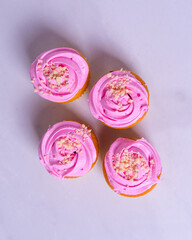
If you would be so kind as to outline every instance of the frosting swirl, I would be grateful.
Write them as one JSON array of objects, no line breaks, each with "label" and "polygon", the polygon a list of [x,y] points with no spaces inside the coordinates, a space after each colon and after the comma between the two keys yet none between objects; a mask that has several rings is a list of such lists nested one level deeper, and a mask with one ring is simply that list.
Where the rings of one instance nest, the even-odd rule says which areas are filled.
[{"label": "frosting swirl", "polygon": [[95,162],[97,158],[97,151],[92,138],[91,134],[91,130],[84,125],[77,122],[69,121],[63,121],[56,124],[49,128],[43,137],[40,144],[39,149],[39,157],[42,164],[50,174],[60,179],[67,177],[78,177],[83,175],[89,171]]},{"label": "frosting swirl", "polygon": [[137,123],[144,115],[147,112],[149,104],[148,98],[149,96],[147,91],[144,85],[129,71],[119,70],[107,74],[102,77],[98,81],[92,89],[89,96],[89,107],[92,114],[95,118],[103,122],[107,125],[111,127],[118,128],[124,128],[129,127]]},{"label": "frosting swirl", "polygon": [[38,56],[32,64],[30,70],[30,74],[31,80],[34,86],[34,92],[36,92],[42,97],[48,100],[55,102],[64,102],[69,101],[77,94],[80,89],[82,89],[87,80],[89,72],[89,68],[86,61],[76,50],[68,48],[57,48],[45,52]]},{"label": "frosting swirl", "polygon": [[114,191],[120,194],[131,196],[135,196],[140,195],[144,193],[157,183],[158,183],[161,172],[161,162],[158,154],[151,144],[150,144],[143,138],[136,140],[129,139],[123,138],[118,138],[110,147],[105,157],[104,162],[104,169],[110,185]]}]

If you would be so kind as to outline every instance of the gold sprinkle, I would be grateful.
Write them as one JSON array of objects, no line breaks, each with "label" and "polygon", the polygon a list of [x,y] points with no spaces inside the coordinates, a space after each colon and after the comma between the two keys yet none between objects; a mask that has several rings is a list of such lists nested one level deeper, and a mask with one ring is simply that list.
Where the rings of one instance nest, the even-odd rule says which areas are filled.
[{"label": "gold sprinkle", "polygon": [[155,163],[153,158],[152,160],[151,158],[150,163],[152,165]]},{"label": "gold sprinkle", "polygon": [[109,73],[107,75],[108,78],[112,77],[112,75],[113,74]]}]

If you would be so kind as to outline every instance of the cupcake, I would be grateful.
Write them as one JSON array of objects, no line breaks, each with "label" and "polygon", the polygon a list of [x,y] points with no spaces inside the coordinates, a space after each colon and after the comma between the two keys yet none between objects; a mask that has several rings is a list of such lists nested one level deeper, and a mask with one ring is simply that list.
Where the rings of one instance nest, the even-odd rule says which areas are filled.
[{"label": "cupcake", "polygon": [[106,125],[113,128],[128,128],[133,126],[137,123],[144,117],[148,110],[149,106],[149,95],[147,87],[144,82],[140,77],[135,74],[131,72],[122,70],[117,70],[119,71],[114,71],[104,75],[104,76],[99,79],[92,89],[89,96],[89,107],[91,112],[94,117],[102,122]]},{"label": "cupcake", "polygon": [[85,125],[78,122],[72,121],[63,121],[56,124],[49,128],[42,138],[39,148],[39,157],[42,164],[50,174],[60,179],[67,178],[71,178],[83,176],[85,174],[93,167],[97,159],[98,155],[98,143],[96,137],[91,129]]},{"label": "cupcake", "polygon": [[158,154],[151,144],[149,143],[143,138],[136,140],[124,138],[118,138],[110,147],[105,157],[104,162],[103,168],[105,177],[107,182],[112,189],[119,194],[124,196],[131,197],[136,197],[141,196],[147,193],[153,189],[159,181],[161,173],[161,162]]},{"label": "cupcake", "polygon": [[57,102],[64,103],[72,101],[76,99],[81,96],[86,89],[88,85],[89,77],[89,67],[87,62],[81,54],[75,50],[70,48],[57,48],[45,52],[39,55],[32,64],[30,70],[30,75],[34,88],[34,92],[36,92],[42,97],[53,102]]}]

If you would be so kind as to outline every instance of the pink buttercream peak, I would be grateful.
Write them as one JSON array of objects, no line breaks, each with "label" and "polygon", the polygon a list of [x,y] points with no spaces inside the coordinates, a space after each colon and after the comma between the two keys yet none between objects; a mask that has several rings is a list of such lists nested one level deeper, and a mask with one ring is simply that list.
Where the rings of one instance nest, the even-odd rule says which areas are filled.
[{"label": "pink buttercream peak", "polygon": [[123,128],[128,127],[135,123],[142,118],[147,111],[149,106],[148,97],[148,92],[142,84],[131,72],[123,70],[119,70],[106,74],[101,78],[97,82],[92,89],[89,96],[89,106],[90,110],[94,117],[100,120],[109,126],[116,128]]},{"label": "pink buttercream peak", "polygon": [[90,135],[88,135],[84,139],[84,135],[78,134],[76,130],[82,130],[82,126],[80,123],[71,121],[64,121],[56,124],[49,128],[43,137],[40,144],[39,151],[39,155],[41,162],[45,167],[49,173],[55,176],[60,179],[66,177],[77,177],[83,175],[90,170],[92,166],[96,159],[97,154],[94,143]]},{"label": "pink buttercream peak", "polygon": [[58,102],[63,102],[68,101],[73,98],[84,85],[86,83],[89,72],[89,68],[87,63],[85,59],[76,51],[72,49],[68,48],[56,48],[43,53],[37,57],[31,66],[30,71],[31,80],[34,86],[34,92],[36,92],[42,97],[51,101]]},{"label": "pink buttercream peak", "polygon": [[161,172],[161,162],[158,154],[151,144],[148,143],[144,138],[136,140],[129,139],[123,138],[118,138],[111,146],[105,157],[104,161],[104,165],[107,176],[109,180],[110,184],[116,192],[121,193],[127,195],[137,195],[142,193],[146,191],[159,181],[158,178]]}]

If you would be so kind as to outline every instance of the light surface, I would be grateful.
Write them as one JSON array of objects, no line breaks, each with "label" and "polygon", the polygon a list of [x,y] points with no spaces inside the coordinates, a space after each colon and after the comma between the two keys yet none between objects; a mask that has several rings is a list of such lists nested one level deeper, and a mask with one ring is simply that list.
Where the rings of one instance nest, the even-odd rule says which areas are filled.
[{"label": "light surface", "polygon": [[[1,128],[0,173],[0,240],[7,240],[95,240],[99,239],[110,240],[117,239],[146,240],[178,240],[182,239],[191,240],[192,232],[192,174],[191,142],[192,136],[192,25],[192,0],[187,1],[171,0],[151,1],[105,0],[86,1],[58,0],[35,0],[31,1],[21,0],[1,1],[0,15],[1,25],[0,49],[1,55],[0,59],[1,85],[0,103],[1,111],[0,123]],[[92,117],[88,108],[87,98],[91,88],[100,76],[111,70],[116,70],[122,68],[130,70],[141,76],[148,86],[150,93],[150,109],[144,120],[129,130],[113,130],[103,125]],[[49,126],[61,120],[78,120],[90,125],[94,130],[99,140],[100,146],[100,157],[97,163],[90,173],[78,179],[70,179],[61,181],[49,175],[40,163],[38,156],[38,147],[40,139]],[[105,182],[102,170],[102,160],[111,143],[120,136],[127,137],[144,137],[157,149],[162,161],[163,170],[161,181],[152,192],[143,197],[137,198],[128,198],[120,196],[112,191]],[[33,88],[30,82],[29,71],[30,65],[36,56],[42,52],[49,49],[63,46],[72,47],[78,50],[87,57],[91,71],[91,83],[86,93],[80,98],[72,103],[62,104],[52,103],[41,98],[33,92]]]}]

